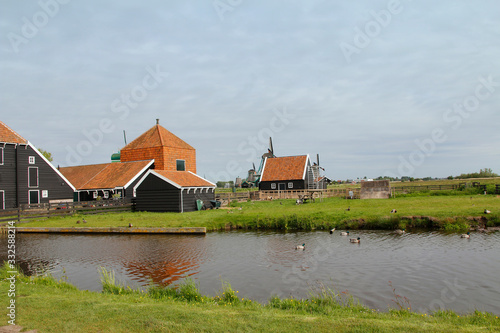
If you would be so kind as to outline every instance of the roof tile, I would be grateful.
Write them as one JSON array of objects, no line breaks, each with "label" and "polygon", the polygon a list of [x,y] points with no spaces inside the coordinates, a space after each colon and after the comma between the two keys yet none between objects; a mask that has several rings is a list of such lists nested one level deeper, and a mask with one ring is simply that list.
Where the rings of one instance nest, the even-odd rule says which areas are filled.
[{"label": "roof tile", "polygon": [[308,155],[303,155],[299,156],[291,156],[281,157],[267,158],[265,164],[261,180],[259,181],[275,181],[298,180],[302,180],[304,176],[304,172],[308,159]]},{"label": "roof tile", "polygon": [[172,171],[158,170],[154,170],[153,173],[156,173],[170,180],[178,185],[182,187],[214,187],[214,184],[195,174],[188,171]]},{"label": "roof tile", "polygon": [[22,137],[17,133],[10,128],[4,123],[0,120],[0,142],[10,143],[23,144],[27,144],[28,142],[27,140]]}]

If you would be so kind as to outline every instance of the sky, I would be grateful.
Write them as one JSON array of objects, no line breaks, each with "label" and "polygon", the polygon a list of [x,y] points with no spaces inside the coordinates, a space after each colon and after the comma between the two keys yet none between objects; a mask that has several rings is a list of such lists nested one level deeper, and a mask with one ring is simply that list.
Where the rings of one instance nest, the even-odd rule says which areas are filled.
[{"label": "sky", "polygon": [[195,148],[197,152],[197,174],[214,181],[245,177],[253,162],[258,166],[272,136],[275,156],[310,155],[314,162],[318,153],[326,176],[332,179],[375,178],[379,176],[444,177],[490,168],[500,174],[500,2],[493,0],[468,1],[366,0],[354,1],[310,0],[265,1],[253,0],[142,1],[46,0],[32,1],[0,0],[0,108],[1,120],[37,147],[52,153],[54,164],[62,166],[107,163],[111,155],[124,146],[124,130],[128,143],[153,126],[159,118],[160,124]]}]

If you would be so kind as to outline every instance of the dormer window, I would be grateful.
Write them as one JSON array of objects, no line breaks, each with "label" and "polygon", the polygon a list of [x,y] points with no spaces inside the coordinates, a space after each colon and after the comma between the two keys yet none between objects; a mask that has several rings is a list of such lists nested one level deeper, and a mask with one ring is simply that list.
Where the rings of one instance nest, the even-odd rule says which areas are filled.
[{"label": "dormer window", "polygon": [[176,160],[176,170],[179,171],[185,171],[185,160]]}]

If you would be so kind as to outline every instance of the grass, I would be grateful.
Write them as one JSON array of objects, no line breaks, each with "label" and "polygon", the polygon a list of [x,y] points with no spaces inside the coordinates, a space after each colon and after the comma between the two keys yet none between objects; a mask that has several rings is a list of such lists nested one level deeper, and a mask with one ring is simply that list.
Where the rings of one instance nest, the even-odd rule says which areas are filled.
[{"label": "grass", "polygon": [[[500,319],[495,315],[478,311],[464,315],[449,311],[441,311],[430,314],[420,314],[405,310],[394,310],[382,313],[364,307],[347,295],[340,295],[334,290],[321,286],[310,294],[309,299],[281,299],[274,297],[265,305],[245,299],[224,282],[219,295],[212,297],[203,296],[198,291],[196,284],[191,279],[177,289],[153,287],[146,291],[128,289],[128,293],[122,293],[119,285],[100,293],[79,290],[63,281],[58,281],[49,276],[31,277],[18,273],[16,288],[16,323],[28,329],[36,329],[40,332],[245,332],[288,332],[293,331],[334,332],[479,332],[500,330]],[[8,268],[4,266],[0,271],[0,287],[6,291],[10,283],[6,280]],[[103,283],[113,284],[113,274],[104,270],[102,275]],[[2,292],[0,307],[5,308],[10,300]],[[0,325],[6,325],[8,319],[4,318]]]},{"label": "grass", "polygon": [[[181,213],[128,212],[102,215],[88,215],[84,218],[89,222],[84,225],[75,223],[83,217],[77,215],[70,217],[56,217],[22,224],[22,226],[39,227],[126,227],[131,223],[136,227],[205,227],[210,231],[232,228],[255,229],[276,229],[305,230],[337,228],[350,229],[375,229],[424,228],[457,231],[467,230],[478,223],[494,226],[500,226],[500,197],[495,195],[474,195],[434,196],[429,194],[416,196],[403,196],[386,200],[375,199],[363,200],[347,200],[343,198],[330,198],[297,206],[294,200],[285,200],[242,202],[226,209]],[[484,214],[485,209],[491,210],[491,214]],[[396,208],[397,214],[389,213]]]}]

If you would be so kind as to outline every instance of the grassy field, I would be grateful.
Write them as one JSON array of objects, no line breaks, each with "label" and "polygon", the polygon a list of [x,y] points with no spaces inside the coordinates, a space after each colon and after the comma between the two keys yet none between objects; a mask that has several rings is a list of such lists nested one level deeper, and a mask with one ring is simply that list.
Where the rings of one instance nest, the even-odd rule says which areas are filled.
[{"label": "grassy field", "polygon": [[[223,209],[184,213],[167,213],[133,212],[99,215],[89,215],[84,218],[89,222],[77,224],[76,220],[82,220],[82,216],[49,219],[20,224],[19,226],[44,227],[127,227],[131,222],[134,227],[205,227],[209,230],[218,230],[226,228],[263,229],[294,229],[305,230],[334,228],[362,229],[428,228],[432,229],[463,230],[478,224],[478,220],[482,219],[481,223],[490,226],[500,226],[500,197],[493,195],[472,195],[436,196],[427,195],[423,196],[401,196],[393,199],[381,200],[348,200],[341,198],[330,198],[297,206],[294,200],[281,200],[234,203],[227,209]],[[491,214],[484,214],[485,209],[491,210]],[[394,209],[398,211],[394,214],[389,213]]]},{"label": "grassy field", "polygon": [[[440,311],[428,315],[415,313],[405,309],[395,309],[382,313],[369,309],[358,304],[351,298],[342,296],[329,289],[323,289],[317,293],[312,292],[308,299],[283,299],[273,298],[265,305],[250,301],[226,284],[222,286],[219,295],[211,297],[201,295],[193,281],[187,282],[176,290],[167,288],[151,288],[147,291],[135,291],[116,284],[108,279],[103,284],[103,293],[82,291],[63,281],[57,281],[49,276],[29,277],[19,274],[16,279],[16,324],[28,329],[36,329],[40,332],[245,332],[433,332],[471,332],[500,331],[500,320],[497,315],[477,311],[470,314],[460,314],[450,311]],[[0,287],[5,291],[10,287],[8,269],[4,266],[0,271]],[[6,291],[0,296],[0,304],[6,314],[9,299]],[[0,325],[7,325],[8,317],[4,315]]]}]

